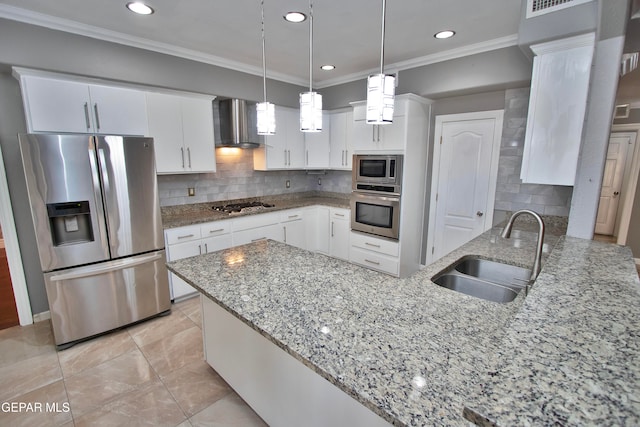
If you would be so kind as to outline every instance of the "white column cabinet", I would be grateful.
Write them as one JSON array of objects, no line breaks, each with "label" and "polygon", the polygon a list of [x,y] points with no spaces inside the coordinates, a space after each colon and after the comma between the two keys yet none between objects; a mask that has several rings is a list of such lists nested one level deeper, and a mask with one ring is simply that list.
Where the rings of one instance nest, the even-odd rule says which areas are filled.
[{"label": "white column cabinet", "polygon": [[407,121],[405,115],[405,105],[397,99],[392,123],[383,125],[373,125],[367,124],[365,119],[366,111],[366,103],[361,101],[352,103],[353,107],[353,115],[352,142],[354,150],[363,152],[392,151],[404,150],[407,137]]},{"label": "white column cabinet", "polygon": [[201,172],[215,172],[216,168],[214,135],[213,130],[212,98],[199,98],[157,93],[146,93],[149,125],[149,134],[155,139],[156,169],[158,174],[192,173]]},{"label": "white column cabinet", "polygon": [[143,136],[148,134],[146,108],[144,93],[134,90],[49,77],[31,75],[21,69],[14,72],[20,81],[28,132],[92,133]]},{"label": "white column cabinet", "polygon": [[350,225],[350,211],[346,209],[336,208],[330,208],[330,256],[345,260],[349,260]]},{"label": "white column cabinet", "polygon": [[581,143],[594,44],[594,34],[588,34],[531,46],[532,50],[535,54],[532,75],[532,80],[521,174],[524,183],[550,184],[570,186],[574,184],[578,158]]}]

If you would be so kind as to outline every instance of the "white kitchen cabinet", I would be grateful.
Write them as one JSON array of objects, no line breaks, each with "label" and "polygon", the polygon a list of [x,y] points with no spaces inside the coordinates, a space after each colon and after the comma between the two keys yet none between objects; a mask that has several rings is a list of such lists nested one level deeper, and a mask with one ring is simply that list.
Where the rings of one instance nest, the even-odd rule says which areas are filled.
[{"label": "white kitchen cabinet", "polygon": [[341,111],[330,114],[330,159],[329,164],[331,169],[344,170],[352,170],[352,160],[353,150],[352,143],[353,111]]},{"label": "white kitchen cabinet", "polygon": [[[198,239],[166,246],[167,258],[169,262],[202,254],[202,248],[201,241]],[[169,277],[171,296],[172,301],[197,292],[194,288],[188,284],[183,280],[174,274],[170,272]]]},{"label": "white kitchen cabinet", "polygon": [[305,165],[305,146],[304,135],[299,128],[299,110],[285,107],[275,106],[276,128],[276,135],[264,136],[264,144],[253,150],[254,162],[254,170],[260,170],[299,169],[304,169]]},{"label": "white kitchen cabinet", "polygon": [[353,124],[351,134],[352,138],[353,150],[363,152],[394,151],[401,151],[405,149],[405,145],[407,138],[407,121],[405,115],[405,101],[396,99],[394,112],[393,123],[382,125],[373,125],[367,124],[365,119],[366,113],[366,102],[353,102]]},{"label": "white kitchen cabinet", "polygon": [[326,169],[330,167],[330,149],[331,123],[330,116],[327,112],[323,112],[323,128],[321,132],[308,132],[304,133],[305,149],[305,168],[310,169]]},{"label": "white kitchen cabinet", "polygon": [[357,232],[351,232],[350,241],[350,261],[363,266],[397,276],[399,273],[399,250],[400,246],[398,241],[388,239]]},{"label": "white kitchen cabinet", "polygon": [[38,132],[89,133],[143,136],[148,134],[145,96],[143,92],[130,89],[36,75],[30,75],[28,71],[17,69],[16,74],[20,80],[28,131]]},{"label": "white kitchen cabinet", "polygon": [[150,92],[146,94],[148,114],[149,134],[155,139],[156,169],[158,174],[166,174],[208,172],[215,172],[216,168],[212,105],[212,98],[203,98]]},{"label": "white kitchen cabinet", "polygon": [[330,208],[326,206],[317,206],[317,220],[315,232],[316,239],[316,251],[330,256],[330,239],[331,231]]},{"label": "white kitchen cabinet", "polygon": [[283,232],[283,242],[290,245],[304,249],[307,249],[306,239],[305,218],[304,211],[301,209],[294,209],[290,210],[287,210],[281,213],[281,219],[280,219]]},{"label": "white kitchen cabinet", "polygon": [[280,212],[271,212],[267,213],[247,216],[233,220],[233,233],[232,238],[233,246],[241,245],[260,240],[269,239],[279,241],[283,241],[283,236],[282,229],[280,225]]},{"label": "white kitchen cabinet", "polygon": [[333,257],[345,260],[349,260],[350,222],[350,212],[348,209],[336,208],[330,208],[330,235],[329,239],[330,243],[330,248],[329,255]]},{"label": "white kitchen cabinet", "polygon": [[531,46],[532,51],[536,54],[533,64],[532,79],[521,175],[523,183],[549,184],[570,186],[574,184],[586,108],[586,104],[594,46],[594,34],[589,34]]}]

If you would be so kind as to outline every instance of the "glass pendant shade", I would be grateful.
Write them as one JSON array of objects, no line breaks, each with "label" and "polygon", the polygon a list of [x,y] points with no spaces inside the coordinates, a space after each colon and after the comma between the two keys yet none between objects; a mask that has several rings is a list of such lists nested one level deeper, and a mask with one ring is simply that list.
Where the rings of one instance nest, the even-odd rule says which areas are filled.
[{"label": "glass pendant shade", "polygon": [[375,74],[368,77],[367,89],[366,122],[369,124],[389,124],[393,121],[395,86],[395,75]]},{"label": "glass pendant shade", "polygon": [[274,135],[276,131],[275,108],[273,103],[267,102],[256,103],[257,115],[257,131],[258,135]]},{"label": "glass pendant shade", "polygon": [[322,95],[318,93],[310,91],[311,92],[305,92],[300,94],[300,130],[303,132],[322,132]]}]

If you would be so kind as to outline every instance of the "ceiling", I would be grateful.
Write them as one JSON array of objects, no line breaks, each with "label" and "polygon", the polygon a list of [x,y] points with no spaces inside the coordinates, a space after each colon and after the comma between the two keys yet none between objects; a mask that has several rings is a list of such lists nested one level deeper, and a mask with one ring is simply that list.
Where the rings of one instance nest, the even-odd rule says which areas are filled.
[{"label": "ceiling", "polygon": [[[12,19],[166,53],[255,74],[262,75],[260,0],[147,0],[156,12],[148,16],[135,15],[125,8],[126,0],[0,0],[0,17]],[[516,44],[522,2],[513,0],[388,0],[387,7],[385,53],[385,71],[391,72],[461,56]],[[362,78],[379,68],[382,1],[362,0],[322,0],[313,5],[314,24],[313,69],[314,87],[324,87]],[[300,0],[264,0],[267,61],[267,73],[270,78],[301,85],[309,85],[309,21],[299,24],[288,23],[283,18],[284,13],[294,10],[308,12],[309,2]],[[451,29],[457,32],[453,39],[436,40],[433,35],[443,29]],[[333,64],[337,68],[331,72],[318,69],[324,64]]]}]

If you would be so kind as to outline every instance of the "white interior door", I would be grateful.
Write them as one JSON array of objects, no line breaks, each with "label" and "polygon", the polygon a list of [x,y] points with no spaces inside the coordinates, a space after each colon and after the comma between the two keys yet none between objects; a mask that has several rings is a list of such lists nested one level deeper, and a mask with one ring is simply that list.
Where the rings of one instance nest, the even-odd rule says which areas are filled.
[{"label": "white interior door", "polygon": [[595,230],[596,234],[613,235],[619,204],[625,169],[627,149],[630,143],[631,134],[612,134],[610,138],[603,177]]},{"label": "white interior door", "polygon": [[431,243],[430,263],[438,259],[489,229],[492,225],[500,141],[502,132],[502,111],[493,111],[458,115],[442,116],[436,117],[436,146],[434,150],[434,169],[428,239]]}]

